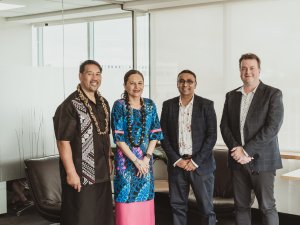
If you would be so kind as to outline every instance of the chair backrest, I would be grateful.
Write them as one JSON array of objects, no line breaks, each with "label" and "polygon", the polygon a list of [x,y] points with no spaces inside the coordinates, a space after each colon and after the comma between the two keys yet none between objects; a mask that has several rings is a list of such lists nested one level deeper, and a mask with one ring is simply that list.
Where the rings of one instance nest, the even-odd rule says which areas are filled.
[{"label": "chair backrest", "polygon": [[54,156],[50,156],[39,158],[33,159],[29,159],[25,160],[25,170],[28,181],[30,192],[35,205],[40,215],[46,219],[52,222],[60,222],[61,202],[61,184],[59,168],[59,155]]},{"label": "chair backrest", "polygon": [[213,152],[216,163],[215,177],[214,192],[214,197],[231,198],[233,197],[233,192],[232,177],[231,172],[227,165],[228,158],[228,150],[226,149],[214,149]]},{"label": "chair backrest", "polygon": [[168,176],[167,167],[166,163],[162,160],[158,160],[158,159],[154,161],[153,167],[154,179],[157,180],[168,180]]}]

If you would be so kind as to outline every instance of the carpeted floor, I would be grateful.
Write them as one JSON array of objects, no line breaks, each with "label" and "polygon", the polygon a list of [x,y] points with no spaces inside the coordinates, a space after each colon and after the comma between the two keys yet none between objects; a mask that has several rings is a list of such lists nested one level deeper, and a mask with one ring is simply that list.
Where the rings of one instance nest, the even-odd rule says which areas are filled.
[{"label": "carpeted floor", "polygon": [[[53,223],[47,221],[38,215],[34,208],[34,207],[23,212],[20,216],[16,216],[16,211],[11,209],[10,209],[8,213],[4,215],[0,215],[0,225],[49,225]],[[156,225],[172,225],[172,222],[171,213],[170,209],[161,209],[161,208],[157,206],[156,217]],[[216,224],[221,225],[234,225],[233,220],[229,218],[225,219],[222,219]],[[198,217],[193,218],[195,217],[193,215],[189,215],[190,220],[188,224],[191,225],[199,225]]]},{"label": "carpeted floor", "polygon": [[[20,216],[16,216],[17,210],[10,207],[9,206],[7,214],[0,215],[0,225],[52,225],[52,223],[46,220],[39,216],[34,207],[32,207],[22,212]],[[156,211],[156,225],[172,225],[172,221],[171,210],[168,205],[167,199],[165,197],[157,196],[157,200],[155,205]],[[189,219],[189,225],[199,225],[199,217],[191,212],[188,217]],[[226,218],[228,219],[223,219],[218,222],[218,225],[234,225],[232,218]]]},{"label": "carpeted floor", "polygon": [[[48,225],[53,224],[39,216],[34,207],[32,207],[22,212],[20,216],[16,216],[17,210],[10,207],[8,209],[8,213],[0,216],[0,225]],[[163,194],[161,195],[157,194],[156,197],[155,207],[156,209],[156,225],[172,225],[172,221],[171,210],[169,206],[169,201],[167,195]],[[188,215],[189,220],[188,225],[199,225],[199,217],[196,213],[192,212]],[[218,221],[217,225],[234,225],[233,218],[223,218]],[[258,223],[254,225],[259,225]]]},{"label": "carpeted floor", "polygon": [[[20,216],[16,216],[17,210],[12,208],[13,207],[8,207],[8,213],[6,214],[0,215],[0,225],[52,225],[54,224],[46,220],[39,216],[34,207],[32,207],[24,211]],[[156,214],[156,225],[172,225],[172,219],[171,210],[169,206],[169,202],[168,198],[165,194],[159,195],[161,194],[156,194],[155,204]],[[279,214],[280,218],[280,225],[300,225],[300,217],[291,215],[283,214]],[[199,225],[200,217],[196,212],[189,212],[188,217],[188,225]],[[234,225],[234,220],[232,216],[223,218],[225,217],[218,218],[217,225]],[[253,214],[253,221],[252,225],[261,225],[258,211],[254,209]]]},{"label": "carpeted floor", "polygon": [[50,222],[44,219],[40,216],[39,216],[34,207],[31,207],[26,210],[19,216],[16,215],[17,211],[16,209],[8,208],[8,213],[6,214],[0,215],[0,225],[47,225],[51,224]]}]

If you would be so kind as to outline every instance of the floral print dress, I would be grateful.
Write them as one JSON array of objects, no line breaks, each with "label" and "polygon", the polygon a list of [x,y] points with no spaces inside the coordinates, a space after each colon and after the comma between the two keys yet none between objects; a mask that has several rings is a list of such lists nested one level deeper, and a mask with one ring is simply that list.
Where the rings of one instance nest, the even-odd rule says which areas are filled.
[{"label": "floral print dress", "polygon": [[[115,154],[115,166],[114,187],[115,203],[127,203],[148,201],[154,198],[154,190],[153,163],[153,159],[150,160],[150,166],[149,173],[145,176],[140,178],[136,176],[138,171],[133,162],[127,158],[118,147]],[[151,99],[144,98],[145,110],[146,117],[145,121],[145,132],[143,140],[140,146],[136,147],[131,146],[128,135],[127,111],[125,101],[122,99],[116,101],[113,106],[112,110],[111,121],[114,142],[125,142],[138,159],[142,159],[146,154],[149,143],[152,140],[161,140],[163,137],[159,121],[155,104]],[[142,119],[141,110],[130,108],[131,122],[133,139],[135,144],[139,143],[140,138],[142,131]]]}]

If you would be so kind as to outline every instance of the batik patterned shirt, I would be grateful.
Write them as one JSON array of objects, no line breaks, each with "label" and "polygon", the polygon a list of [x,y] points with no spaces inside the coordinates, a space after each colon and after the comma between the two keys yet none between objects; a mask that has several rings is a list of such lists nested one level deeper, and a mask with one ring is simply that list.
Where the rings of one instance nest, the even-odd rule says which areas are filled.
[{"label": "batik patterned shirt", "polygon": [[[69,141],[71,146],[73,160],[76,171],[80,178],[82,186],[96,183],[105,182],[110,180],[108,161],[109,147],[109,134],[105,135],[99,135],[86,107],[80,99],[77,91],[74,91],[57,109],[54,118],[53,117],[56,139],[59,141]],[[96,103],[89,100],[89,104],[90,104],[98,122],[101,131],[105,130],[105,114],[100,101],[96,95]],[[62,181],[62,184],[66,184],[66,172],[61,161],[60,162],[60,169]],[[109,109],[107,101],[105,99],[105,103]]]}]

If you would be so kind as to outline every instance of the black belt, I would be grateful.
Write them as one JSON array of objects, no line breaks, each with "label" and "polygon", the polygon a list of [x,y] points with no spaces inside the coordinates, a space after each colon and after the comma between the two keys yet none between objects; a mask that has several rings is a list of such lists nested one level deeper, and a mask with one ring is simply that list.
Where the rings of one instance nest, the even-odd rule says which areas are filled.
[{"label": "black belt", "polygon": [[185,154],[181,156],[182,159],[187,160],[192,158],[192,155],[186,154]]}]

